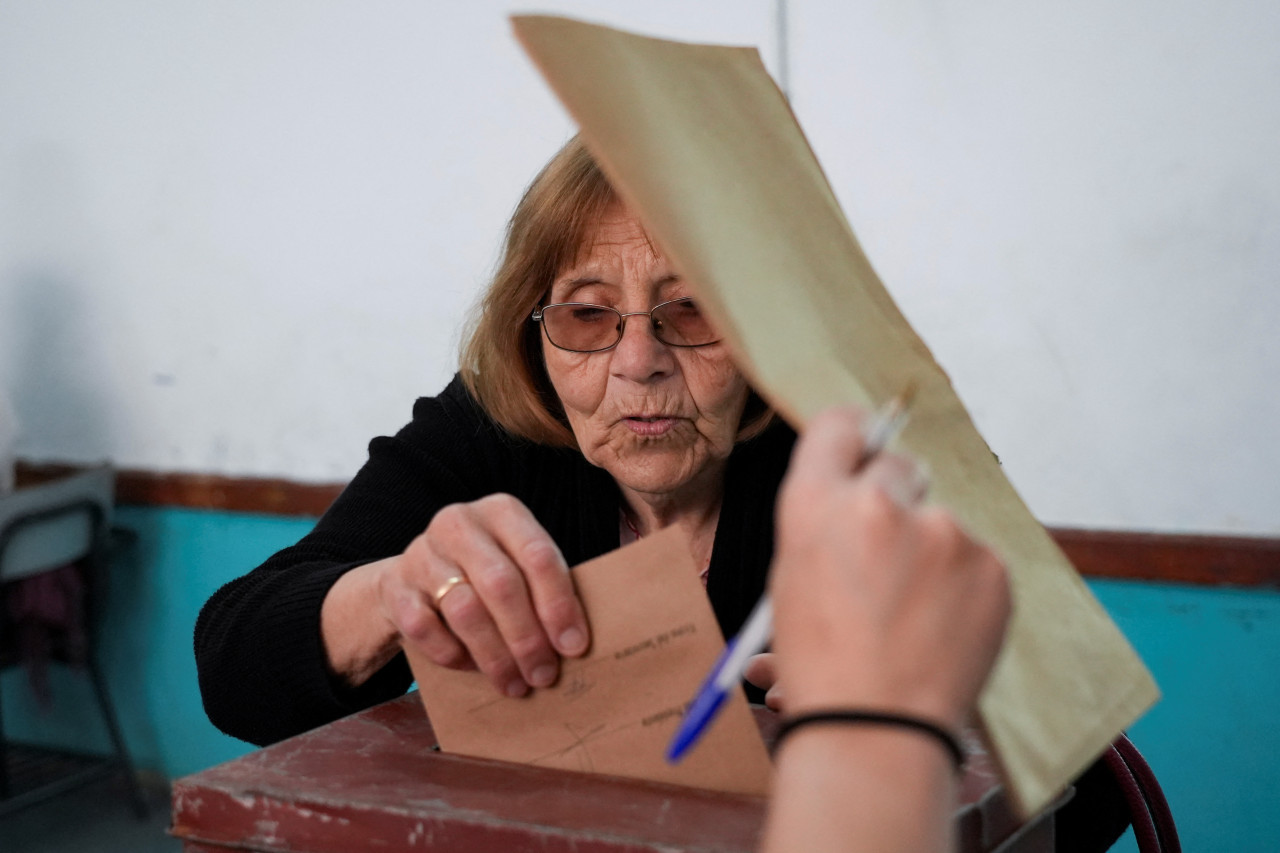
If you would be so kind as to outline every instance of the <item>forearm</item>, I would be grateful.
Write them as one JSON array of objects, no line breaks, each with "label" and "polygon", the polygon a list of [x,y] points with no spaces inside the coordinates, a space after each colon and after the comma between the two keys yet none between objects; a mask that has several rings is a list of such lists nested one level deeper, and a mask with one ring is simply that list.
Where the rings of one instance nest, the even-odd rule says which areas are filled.
[{"label": "forearm", "polygon": [[358,687],[384,667],[400,650],[400,637],[394,626],[385,616],[380,602],[379,585],[380,574],[391,562],[401,558],[392,557],[352,569],[336,581],[326,596],[321,609],[320,624],[327,665],[335,677],[348,687]]},{"label": "forearm", "polygon": [[865,725],[813,725],[793,733],[780,748],[775,768],[774,789],[764,836],[764,853],[843,851],[874,851],[878,853],[946,851],[953,847],[952,823],[959,783],[949,756],[931,738],[912,731]]},{"label": "forearm", "polygon": [[195,652],[202,697],[210,720],[225,733],[258,745],[272,743],[402,693],[411,681],[407,666],[388,666],[357,690],[344,689],[327,664],[319,620],[324,600],[340,576],[356,568],[347,565],[297,559],[294,552],[273,557],[274,562],[228,584],[213,595],[202,610],[195,631]]}]

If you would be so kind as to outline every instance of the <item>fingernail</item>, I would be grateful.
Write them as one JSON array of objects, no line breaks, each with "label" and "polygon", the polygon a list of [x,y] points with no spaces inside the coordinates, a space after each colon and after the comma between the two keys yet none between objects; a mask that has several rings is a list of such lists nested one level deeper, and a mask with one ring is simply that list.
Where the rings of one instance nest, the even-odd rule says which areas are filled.
[{"label": "fingernail", "polygon": [[513,698],[519,698],[524,696],[528,691],[528,686],[523,679],[517,678],[509,682],[506,688],[506,696]]},{"label": "fingernail", "polygon": [[561,651],[566,654],[577,654],[583,651],[586,645],[586,638],[583,632],[576,628],[569,628],[560,635],[559,643]]},{"label": "fingernail", "polygon": [[541,688],[549,686],[555,681],[557,673],[557,668],[553,665],[549,664],[545,664],[535,668],[531,674],[530,682],[533,687]]}]

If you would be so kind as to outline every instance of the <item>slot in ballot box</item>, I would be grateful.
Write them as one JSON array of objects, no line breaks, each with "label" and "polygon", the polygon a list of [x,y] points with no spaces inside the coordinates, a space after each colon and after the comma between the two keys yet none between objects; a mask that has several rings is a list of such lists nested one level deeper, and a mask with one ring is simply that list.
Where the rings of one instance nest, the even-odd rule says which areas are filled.
[{"label": "slot in ballot box", "polygon": [[[413,693],[174,782],[171,834],[182,840],[185,853],[236,851],[293,851],[297,853],[456,851],[632,853],[682,850],[726,853],[755,851],[764,819],[765,799],[473,758],[440,752],[418,695]],[[1054,844],[1052,810],[1020,827],[989,763],[981,753],[970,759],[957,818],[962,853],[1051,853]],[[777,724],[776,715],[764,708],[753,708],[763,736],[771,744]]]}]

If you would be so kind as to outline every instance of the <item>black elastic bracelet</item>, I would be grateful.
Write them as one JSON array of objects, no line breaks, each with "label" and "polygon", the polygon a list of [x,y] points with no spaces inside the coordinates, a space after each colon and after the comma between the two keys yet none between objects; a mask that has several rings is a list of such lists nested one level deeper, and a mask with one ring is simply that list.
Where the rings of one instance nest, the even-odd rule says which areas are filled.
[{"label": "black elastic bracelet", "polygon": [[807,725],[819,723],[862,723],[881,724],[909,728],[931,735],[944,746],[959,772],[965,763],[965,752],[957,737],[938,725],[916,717],[901,714],[843,709],[834,709],[810,712],[790,717],[783,721],[775,737],[774,746],[776,752],[786,737],[797,729]]}]

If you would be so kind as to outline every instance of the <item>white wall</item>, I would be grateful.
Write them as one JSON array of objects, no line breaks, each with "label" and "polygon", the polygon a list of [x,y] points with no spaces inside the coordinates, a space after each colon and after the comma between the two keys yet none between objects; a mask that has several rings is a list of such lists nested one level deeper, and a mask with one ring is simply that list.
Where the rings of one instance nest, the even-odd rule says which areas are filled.
[{"label": "white wall", "polygon": [[[414,396],[437,391],[452,372],[459,324],[492,268],[505,220],[524,185],[572,128],[509,34],[504,14],[519,4],[262,0],[97,3],[12,0],[0,5],[0,379],[24,423],[18,451],[32,459],[112,459],[124,467],[341,481],[361,463],[368,438],[402,425]],[[1280,21],[1264,0],[1218,3],[1083,0],[1077,4],[790,0],[786,43],[794,105],[873,262],[952,378],[1031,507],[1050,524],[1280,533],[1280,456],[1269,446],[1280,422],[1280,347],[1272,327],[1280,320],[1280,169],[1271,157],[1280,134]],[[777,71],[775,2],[582,2],[538,6],[676,38],[756,44]]]},{"label": "white wall", "polygon": [[861,0],[853,3],[794,3],[790,54],[795,107],[872,261],[965,399],[989,443],[1032,508],[1046,522],[1084,526],[1280,533],[1280,233],[1280,16],[1268,0],[1078,0],[1072,3]]}]

